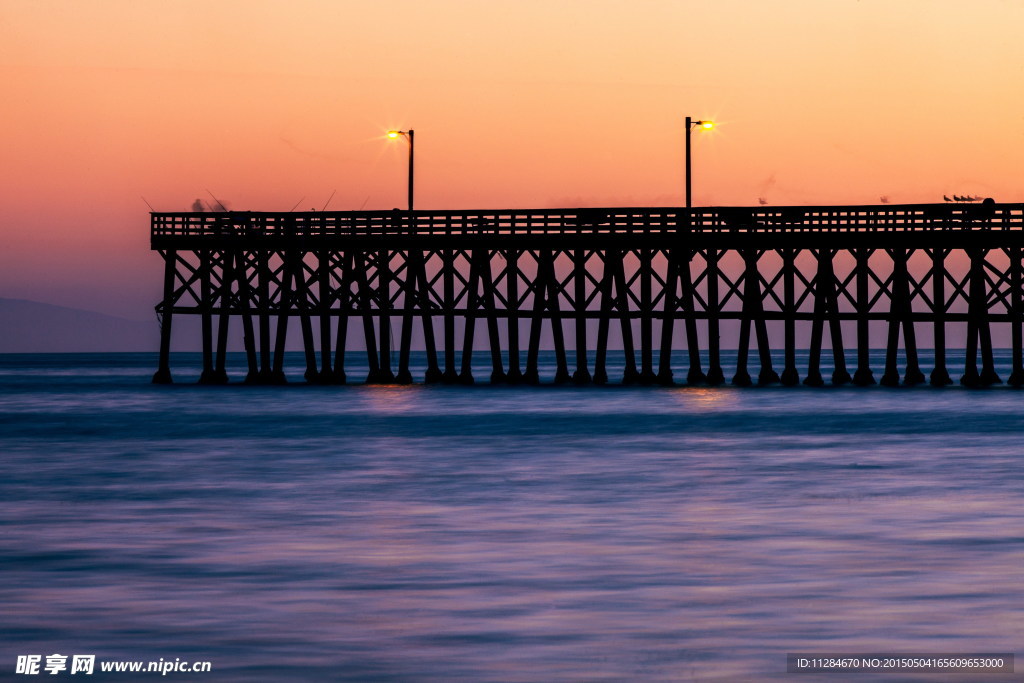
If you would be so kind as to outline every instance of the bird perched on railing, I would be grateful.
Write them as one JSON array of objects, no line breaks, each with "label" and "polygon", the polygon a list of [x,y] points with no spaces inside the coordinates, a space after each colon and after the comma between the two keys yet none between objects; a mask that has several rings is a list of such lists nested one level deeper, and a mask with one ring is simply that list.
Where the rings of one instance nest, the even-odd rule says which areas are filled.
[{"label": "bird perched on railing", "polygon": [[943,195],[943,197],[944,201],[949,202],[954,201],[945,195]]}]

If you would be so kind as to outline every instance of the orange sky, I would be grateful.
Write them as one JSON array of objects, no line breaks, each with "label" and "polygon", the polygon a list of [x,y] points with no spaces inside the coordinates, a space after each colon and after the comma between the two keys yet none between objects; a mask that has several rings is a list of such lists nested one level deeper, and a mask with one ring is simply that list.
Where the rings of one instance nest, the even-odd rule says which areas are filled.
[{"label": "orange sky", "polygon": [[1024,4],[1015,0],[810,0],[690,2],[686,0],[430,0],[378,2],[314,1],[0,0],[0,75],[5,91],[0,113],[4,151],[0,174],[0,297],[27,298],[146,319],[160,295],[160,258],[148,252],[147,200],[159,210],[184,210],[208,188],[233,208],[259,210],[320,209],[335,189],[329,209],[387,209],[405,205],[405,143],[380,137],[390,127],[417,129],[417,208],[449,209],[618,205],[680,205],[684,115],[719,120],[716,130],[694,133],[694,202],[704,204],[876,203],[883,194],[895,203],[941,200],[942,194],[966,193],[1024,202],[1024,39]]}]

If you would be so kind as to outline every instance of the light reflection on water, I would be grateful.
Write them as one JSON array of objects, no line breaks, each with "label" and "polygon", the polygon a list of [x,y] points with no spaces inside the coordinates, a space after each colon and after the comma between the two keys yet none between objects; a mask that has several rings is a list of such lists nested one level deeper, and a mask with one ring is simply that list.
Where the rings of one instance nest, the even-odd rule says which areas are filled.
[{"label": "light reflection on water", "polygon": [[739,398],[737,392],[723,391],[718,387],[705,387],[695,386],[693,387],[682,387],[669,389],[664,392],[665,396],[669,397],[681,408],[695,412],[710,411],[728,407],[735,406]]},{"label": "light reflection on water", "polygon": [[220,680],[783,680],[788,651],[925,652],[1015,651],[1024,631],[1020,567],[1024,565],[1024,480],[1020,466],[1024,395],[1014,391],[918,390],[557,389],[462,387],[226,388],[150,387],[144,363],[127,383],[124,364],[111,357],[111,380],[34,386],[25,376],[5,384],[0,366],[0,440],[5,477],[0,484],[0,622],[4,663],[26,653],[79,652],[124,659],[210,659]]}]

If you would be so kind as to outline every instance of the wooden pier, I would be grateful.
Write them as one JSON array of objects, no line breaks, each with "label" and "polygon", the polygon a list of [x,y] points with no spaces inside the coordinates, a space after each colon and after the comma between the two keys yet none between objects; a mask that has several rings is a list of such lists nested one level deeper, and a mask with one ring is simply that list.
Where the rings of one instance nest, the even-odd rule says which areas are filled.
[{"label": "wooden pier", "polygon": [[[249,383],[284,383],[284,354],[290,318],[300,322],[308,382],[345,383],[349,335],[362,334],[369,383],[473,382],[473,354],[489,354],[493,383],[561,383],[722,384],[826,384],[820,370],[827,327],[834,383],[875,384],[869,357],[869,328],[882,325],[887,329],[886,360],[877,381],[886,385],[952,382],[945,353],[953,347],[967,352],[959,381],[972,387],[1000,383],[993,361],[992,326],[1009,326],[1012,350],[1011,386],[1024,385],[1022,356],[1024,204],[981,204],[524,210],[471,211],[151,213],[151,245],[164,259],[160,357],[154,383],[170,382],[171,322],[182,314],[202,317],[203,383],[228,382],[225,364],[230,325],[242,325]],[[543,339],[553,344],[558,367],[553,378],[539,377],[538,360]],[[409,365],[414,336],[427,355],[426,376],[413,378]],[[796,367],[798,326],[810,337],[807,366]],[[624,353],[624,376],[608,378],[609,353]],[[917,349],[934,348],[934,363],[925,376]],[[722,368],[722,347],[737,349],[736,367]],[[672,350],[686,349],[687,367],[672,367]],[[723,320],[739,331],[735,339],[722,339]],[[610,331],[616,327],[622,351],[610,351]],[[772,348],[784,351],[782,367],[773,367]],[[578,351],[570,368],[566,335]],[[951,339],[947,333],[955,323],[966,333]],[[477,333],[486,334],[486,350],[477,349]],[[757,367],[753,378],[750,357],[756,349]],[[391,323],[398,323],[397,350]],[[901,347],[906,363],[897,366]]]}]

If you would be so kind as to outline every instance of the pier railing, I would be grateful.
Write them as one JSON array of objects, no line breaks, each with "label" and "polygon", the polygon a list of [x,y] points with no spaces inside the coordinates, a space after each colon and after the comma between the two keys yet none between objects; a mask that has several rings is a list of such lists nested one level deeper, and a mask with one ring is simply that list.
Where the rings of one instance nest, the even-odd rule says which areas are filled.
[{"label": "pier railing", "polygon": [[433,235],[456,236],[483,235],[745,233],[770,233],[800,231],[827,232],[891,232],[989,230],[1024,230],[1024,204],[949,204],[853,206],[744,207],[720,207],[691,209],[659,208],[621,208],[467,211],[213,212],[152,213],[151,232],[153,239],[180,237],[342,237],[348,235]]}]

